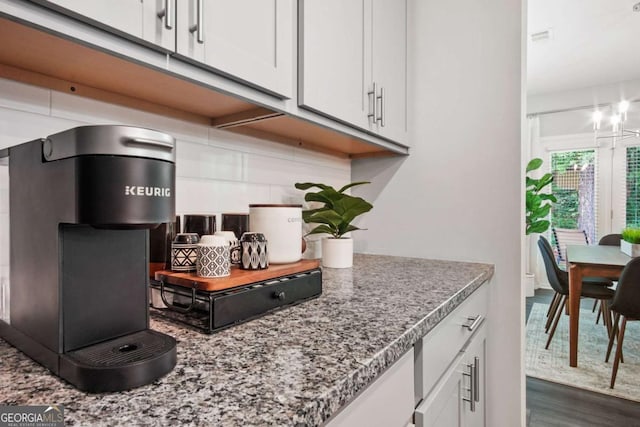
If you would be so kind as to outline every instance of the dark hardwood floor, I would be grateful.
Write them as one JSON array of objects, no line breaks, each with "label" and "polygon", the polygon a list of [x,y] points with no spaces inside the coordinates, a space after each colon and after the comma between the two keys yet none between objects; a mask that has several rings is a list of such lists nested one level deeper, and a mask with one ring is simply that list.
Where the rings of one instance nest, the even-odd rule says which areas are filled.
[{"label": "dark hardwood floor", "polygon": [[[621,427],[640,427],[640,403],[630,401],[533,378],[527,377],[527,427],[596,427],[600,426]],[[526,299],[526,318],[528,319],[533,303],[549,303],[553,296],[554,292],[550,290],[536,290],[536,296]]]}]

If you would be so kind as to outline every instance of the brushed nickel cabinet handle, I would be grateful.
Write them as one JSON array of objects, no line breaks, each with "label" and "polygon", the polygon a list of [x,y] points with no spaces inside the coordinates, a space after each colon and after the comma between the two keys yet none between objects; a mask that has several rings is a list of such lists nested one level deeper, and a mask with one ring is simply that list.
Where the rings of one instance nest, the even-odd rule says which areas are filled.
[{"label": "brushed nickel cabinet handle", "polygon": [[484,319],[482,315],[478,315],[475,317],[468,317],[467,320],[471,321],[471,323],[462,325],[463,327],[469,329],[467,330],[471,332],[473,331],[481,324]]},{"label": "brushed nickel cabinet handle", "polygon": [[480,400],[480,380],[479,357],[475,357],[474,360],[474,379],[473,383],[474,387],[474,396],[475,402],[479,402]]},{"label": "brushed nickel cabinet handle", "polygon": [[385,91],[384,87],[380,87],[380,95],[376,97],[376,100],[380,99],[380,106],[379,110],[380,114],[376,119],[377,122],[380,122],[380,124],[383,128],[385,125]]},{"label": "brushed nickel cabinet handle", "polygon": [[377,120],[377,86],[375,82],[373,82],[371,91],[367,92],[368,97],[371,97],[369,102],[370,108],[371,111],[368,113],[367,117],[371,119],[371,121],[375,124]]},{"label": "brushed nickel cabinet handle", "polygon": [[173,29],[173,0],[164,0],[164,8],[157,13],[158,18],[163,19],[165,28],[169,30]]},{"label": "brushed nickel cabinet handle", "polygon": [[463,397],[463,401],[469,402],[471,412],[475,412],[477,399],[476,390],[480,390],[477,385],[477,380],[478,376],[477,371],[475,364],[468,364],[469,372],[463,372],[463,376],[468,376],[470,381],[469,388],[466,390],[470,393],[468,398]]},{"label": "brushed nickel cabinet handle", "polygon": [[199,44],[204,44],[203,31],[203,0],[196,0],[196,24],[190,27],[189,30],[192,33],[196,32],[196,39]]}]

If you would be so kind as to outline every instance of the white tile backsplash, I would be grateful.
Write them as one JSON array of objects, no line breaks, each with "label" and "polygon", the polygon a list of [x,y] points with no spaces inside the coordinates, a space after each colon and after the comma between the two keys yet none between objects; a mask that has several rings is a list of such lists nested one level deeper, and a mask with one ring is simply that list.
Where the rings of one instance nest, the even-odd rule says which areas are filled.
[{"label": "white tile backsplash", "polygon": [[176,210],[180,213],[196,213],[247,212],[249,203],[302,203],[303,193],[292,186],[297,181],[321,182],[340,187],[350,181],[351,164],[349,160],[217,129],[207,126],[158,115],[65,93],[51,91],[7,80],[0,80],[0,148],[18,144],[84,124],[123,124],[145,127],[169,133],[177,139],[176,188]]},{"label": "white tile backsplash", "polygon": [[76,120],[90,124],[117,124],[137,126],[151,129],[162,130],[177,138],[194,142],[207,143],[208,135],[208,127],[203,125],[184,121],[138,110],[66,93],[51,91],[51,112],[52,116]]},{"label": "white tile backsplash", "polygon": [[241,181],[245,181],[246,171],[246,154],[238,151],[227,149],[222,149],[217,147],[178,140],[176,153],[180,161],[176,163],[176,176],[181,177]]},{"label": "white tile backsplash", "polygon": [[77,126],[82,125],[86,123],[38,114],[0,107],[0,149],[8,147],[49,135]]},{"label": "white tile backsplash", "polygon": [[4,107],[16,110],[30,112],[47,116],[50,112],[50,95],[51,91],[41,88],[5,79],[0,78],[0,107]]},{"label": "white tile backsplash", "polygon": [[248,204],[253,203],[274,203],[270,197],[270,185],[240,182],[183,178],[178,177],[176,181],[176,208],[182,213],[191,213],[195,214],[231,212],[248,212]]},{"label": "white tile backsplash", "polygon": [[278,158],[294,160],[294,147],[256,138],[213,128],[209,128],[209,144],[216,147],[229,149],[247,153],[259,154],[270,157],[278,157]]}]

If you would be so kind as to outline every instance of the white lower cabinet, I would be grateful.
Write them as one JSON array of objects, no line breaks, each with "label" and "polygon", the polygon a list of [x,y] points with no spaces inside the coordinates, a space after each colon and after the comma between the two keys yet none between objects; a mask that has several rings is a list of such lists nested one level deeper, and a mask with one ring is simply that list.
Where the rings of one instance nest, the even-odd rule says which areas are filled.
[{"label": "white lower cabinet", "polygon": [[374,426],[388,427],[477,427],[486,426],[486,353],[488,288],[486,284],[480,287],[394,364],[325,425],[332,427]]},{"label": "white lower cabinet", "polygon": [[478,289],[415,346],[416,362],[416,384],[414,422],[416,427],[478,427],[486,425],[486,342],[487,330],[486,322],[488,299],[488,287],[484,285]]},{"label": "white lower cabinet", "polygon": [[330,427],[351,427],[358,426],[377,427],[402,427],[410,425],[414,409],[414,351],[411,349],[332,419],[326,425]]},{"label": "white lower cabinet", "polygon": [[485,426],[486,398],[486,332],[483,324],[474,336],[466,349],[461,351],[451,367],[415,410],[415,427],[452,427],[465,426],[474,427]]}]

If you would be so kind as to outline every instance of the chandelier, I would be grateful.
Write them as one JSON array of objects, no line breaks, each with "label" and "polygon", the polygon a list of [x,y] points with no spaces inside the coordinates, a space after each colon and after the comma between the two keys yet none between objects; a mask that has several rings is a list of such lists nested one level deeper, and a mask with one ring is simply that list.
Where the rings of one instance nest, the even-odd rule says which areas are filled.
[{"label": "chandelier", "polygon": [[613,139],[614,145],[616,141],[623,140],[627,138],[634,137],[640,138],[640,130],[636,129],[625,129],[625,123],[627,120],[627,115],[630,105],[629,101],[624,100],[616,105],[610,105],[611,113],[608,118],[610,125],[610,132],[601,133],[601,126],[604,116],[603,112],[599,110],[593,112],[592,118],[596,141],[599,139],[609,138]]}]

